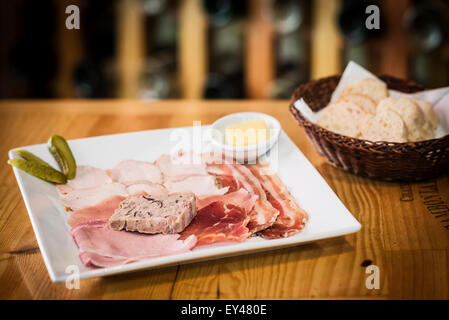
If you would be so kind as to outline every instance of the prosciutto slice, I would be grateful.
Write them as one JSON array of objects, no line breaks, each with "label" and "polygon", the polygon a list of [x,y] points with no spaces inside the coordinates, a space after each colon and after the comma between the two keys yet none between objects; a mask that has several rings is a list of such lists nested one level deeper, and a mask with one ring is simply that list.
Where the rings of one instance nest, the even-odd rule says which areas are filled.
[{"label": "prosciutto slice", "polygon": [[269,239],[292,236],[302,230],[308,220],[308,215],[296,202],[278,176],[271,172],[270,172],[268,167],[261,165],[249,165],[248,168],[261,183],[267,194],[268,200],[280,213],[273,225],[258,233],[263,237]]},{"label": "prosciutto slice", "polygon": [[117,183],[108,183],[96,187],[74,190],[67,194],[61,196],[60,201],[65,207],[70,209],[74,211],[87,207],[93,206],[105,200],[116,196],[120,196],[124,197],[128,196],[128,192],[126,188],[123,184]]},{"label": "prosciutto slice", "polygon": [[221,201],[217,201],[210,204],[198,211],[196,216],[185,230],[181,234],[180,239],[187,239],[193,235],[197,237],[197,241],[196,245],[203,245],[218,242],[240,242],[246,240],[250,234],[249,229],[245,226],[248,224],[249,218],[243,208],[230,204],[226,204]]},{"label": "prosciutto slice", "polygon": [[200,210],[208,205],[213,202],[220,201],[226,204],[231,204],[243,208],[246,212],[250,212],[253,208],[258,197],[254,195],[242,188],[237,191],[231,192],[224,195],[217,195],[211,196],[201,199],[197,199],[196,204],[198,210]]},{"label": "prosciutto slice", "polygon": [[62,184],[57,186],[58,190],[63,194],[65,194],[75,190],[96,187],[108,183],[112,182],[111,178],[107,175],[105,170],[89,166],[81,166],[83,165],[77,167],[76,175],[74,179],[68,180],[66,184]]},{"label": "prosciutto slice", "polygon": [[162,176],[161,172],[157,166],[152,163],[143,161],[129,160],[124,160],[119,163],[113,168],[107,171],[108,175],[115,181],[127,185],[129,185],[148,182],[162,184]]},{"label": "prosciutto slice", "polygon": [[185,240],[179,240],[180,234],[168,234],[146,235],[137,233],[122,231],[115,231],[109,228],[107,220],[82,223],[72,229],[71,233],[79,249],[79,257],[86,266],[100,267],[104,267],[124,264],[153,257],[177,254],[187,252],[196,245],[196,237],[193,235],[186,237]]},{"label": "prosciutto slice", "polygon": [[253,195],[257,197],[253,210],[249,212],[250,222],[249,220],[248,227],[251,233],[255,233],[271,226],[275,222],[277,217],[279,214],[279,210],[273,207],[273,206],[268,200],[266,194],[259,181],[246,166],[238,164],[209,164],[208,167],[209,172],[213,173],[218,176],[218,179],[226,179],[229,181],[231,178],[235,181],[230,181],[229,183],[239,188],[243,188]]}]

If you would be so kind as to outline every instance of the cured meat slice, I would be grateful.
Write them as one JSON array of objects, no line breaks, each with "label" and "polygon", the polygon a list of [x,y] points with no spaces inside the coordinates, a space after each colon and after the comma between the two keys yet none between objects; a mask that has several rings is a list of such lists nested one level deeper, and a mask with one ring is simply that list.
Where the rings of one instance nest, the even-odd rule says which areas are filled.
[{"label": "cured meat slice", "polygon": [[270,172],[268,167],[261,165],[249,165],[248,167],[253,174],[257,177],[267,194],[268,199],[273,206],[278,209],[280,213],[273,225],[259,233],[262,237],[271,239],[291,236],[301,231],[308,220],[308,215],[296,202],[278,176],[271,172]]},{"label": "cured meat slice", "polygon": [[170,181],[166,181],[164,185],[168,189],[169,193],[187,193],[191,192],[197,196],[197,197],[202,198],[213,195],[220,195],[225,194],[228,190],[228,188],[220,188],[217,186],[215,177],[211,175],[204,176],[191,176],[181,181],[175,181],[177,182]]},{"label": "cured meat slice", "polygon": [[77,167],[76,175],[74,179],[68,180],[66,184],[58,185],[57,188],[63,195],[74,190],[97,187],[104,184],[112,182],[111,178],[107,175],[105,170],[89,166],[84,166],[82,165]]},{"label": "cured meat slice", "polygon": [[70,213],[67,222],[72,227],[80,223],[91,221],[100,220],[107,220],[113,215],[115,210],[119,207],[120,202],[121,202],[127,198],[120,196],[114,196],[103,201],[93,206],[86,207],[75,211]]},{"label": "cured meat slice", "polygon": [[197,205],[197,210],[200,210],[208,205],[213,202],[220,201],[226,204],[231,204],[243,208],[247,213],[252,210],[258,197],[254,195],[242,188],[237,191],[231,192],[224,195],[217,195],[211,196],[201,199],[197,199],[196,203]]},{"label": "cured meat slice", "polygon": [[149,182],[161,184],[162,182],[162,175],[158,167],[152,163],[143,161],[129,160],[124,160],[119,163],[113,168],[107,171],[109,175],[114,181],[119,182],[126,185]]},{"label": "cured meat slice", "polygon": [[275,221],[280,212],[275,208],[272,205],[268,200],[264,191],[259,181],[245,165],[234,165],[234,175],[239,181],[243,188],[256,195],[258,198],[253,210],[249,213],[250,219],[248,226],[251,233],[255,233],[261,230],[263,230],[271,226]]},{"label": "cured meat slice", "polygon": [[255,233],[271,226],[275,221],[280,212],[268,201],[266,194],[259,181],[245,165],[235,164],[210,164],[208,167],[210,172],[226,177],[228,180],[232,176],[235,181],[232,184],[245,189],[250,193],[256,196],[257,200],[252,211],[249,212],[250,220],[248,224],[248,227],[251,233]]},{"label": "cured meat slice", "polygon": [[167,190],[163,185],[155,183],[147,182],[143,183],[139,183],[130,185],[126,187],[127,192],[131,195],[139,194],[143,193],[154,196],[164,196],[168,195],[168,191]]},{"label": "cured meat slice", "polygon": [[166,154],[161,156],[156,160],[156,164],[159,168],[163,175],[164,181],[174,181],[174,182],[183,180],[191,176],[207,176],[208,174],[205,164],[201,163],[201,159],[198,155],[196,158],[192,152],[182,153],[173,156]]},{"label": "cured meat slice", "polygon": [[249,220],[249,218],[243,208],[230,204],[225,204],[220,201],[210,203],[210,204],[198,211],[196,216],[185,230],[181,234],[180,239],[187,239],[194,234],[197,238],[197,245],[203,245],[218,242],[241,242],[248,238],[250,234],[248,229],[246,226]]},{"label": "cured meat slice", "polygon": [[79,257],[86,266],[103,267],[118,265],[128,263],[153,257],[177,254],[187,252],[196,245],[196,237],[193,235],[188,237],[183,240],[179,240],[180,234],[166,234],[148,235],[123,231],[115,231],[109,228],[107,220],[84,223],[81,223],[72,229],[71,233],[79,249]]},{"label": "cured meat slice", "polygon": [[120,196],[125,197],[129,195],[126,188],[123,184],[117,183],[108,183],[96,187],[74,190],[67,194],[61,196],[60,201],[65,207],[75,211],[86,207],[93,206],[111,197]]},{"label": "cured meat slice", "polygon": [[233,175],[233,171],[231,170],[230,166],[222,164],[212,164],[212,163],[208,165],[207,169],[210,174],[214,175],[219,182],[222,187],[229,187],[228,192],[232,192],[236,191],[240,189],[240,185],[238,181]]}]

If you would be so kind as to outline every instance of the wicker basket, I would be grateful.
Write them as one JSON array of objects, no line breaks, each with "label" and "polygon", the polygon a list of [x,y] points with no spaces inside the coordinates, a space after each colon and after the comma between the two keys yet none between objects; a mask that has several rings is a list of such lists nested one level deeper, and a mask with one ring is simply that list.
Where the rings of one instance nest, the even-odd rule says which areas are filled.
[{"label": "wicker basket", "polygon": [[[401,143],[374,142],[350,137],[326,130],[320,126],[309,121],[293,105],[296,100],[303,98],[313,111],[318,111],[329,103],[331,96],[339,81],[340,76],[332,76],[303,84],[293,93],[290,103],[290,111],[298,122],[303,128],[318,152],[326,157],[330,162],[343,169],[361,176],[391,181],[416,181],[434,178],[446,172],[449,167],[449,134],[441,138],[417,142]],[[390,89],[410,93],[425,90],[422,86],[413,82],[399,79],[389,76],[380,76]]]}]

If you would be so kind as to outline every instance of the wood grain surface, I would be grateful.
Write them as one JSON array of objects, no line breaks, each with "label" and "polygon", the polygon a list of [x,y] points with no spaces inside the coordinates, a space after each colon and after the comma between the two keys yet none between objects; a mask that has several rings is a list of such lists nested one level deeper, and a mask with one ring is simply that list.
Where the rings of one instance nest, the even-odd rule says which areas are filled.
[{"label": "wood grain surface", "polygon": [[[153,102],[117,101],[78,101],[65,100],[33,102],[3,101],[0,105],[0,299],[310,299],[414,299],[449,299],[449,175],[423,183],[403,184],[374,181],[347,173],[326,163],[316,152],[289,113],[287,101],[228,101],[216,102],[176,101]],[[225,114],[241,111],[259,111],[275,116],[281,123],[283,128],[317,169],[346,206],[362,224],[361,232],[347,236],[279,250],[101,278],[81,280],[79,289],[67,289],[65,283],[52,283],[45,267],[26,209],[11,168],[6,163],[8,150],[16,147],[45,142],[51,134],[59,134],[70,139],[133,131],[192,125],[195,119],[207,125]],[[378,266],[380,274],[380,289],[366,289],[367,276],[366,269],[369,264]]]}]

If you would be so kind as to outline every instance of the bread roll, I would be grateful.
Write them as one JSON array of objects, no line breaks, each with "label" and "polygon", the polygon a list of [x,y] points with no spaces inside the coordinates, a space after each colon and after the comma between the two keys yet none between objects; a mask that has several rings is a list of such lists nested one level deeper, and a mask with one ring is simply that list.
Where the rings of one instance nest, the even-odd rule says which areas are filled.
[{"label": "bread roll", "polygon": [[389,95],[387,87],[383,82],[375,79],[369,78],[365,78],[345,87],[342,91],[341,96],[353,94],[362,94],[367,96],[371,98],[377,104],[383,99],[388,97]]},{"label": "bread roll", "polygon": [[437,128],[439,124],[439,120],[437,115],[433,109],[432,103],[425,101],[414,100],[418,105],[428,121],[430,122],[432,128],[435,129]]},{"label": "bread roll", "polygon": [[360,134],[359,124],[361,120],[366,114],[366,113],[362,107],[355,103],[350,101],[341,101],[329,105],[323,110],[317,123],[328,130],[348,136],[357,138]]},{"label": "bread roll", "polygon": [[375,114],[376,112],[376,104],[373,99],[372,100],[369,96],[362,94],[357,94],[353,93],[353,94],[342,95],[337,101],[337,102],[346,101],[351,101],[359,105],[368,113]]},{"label": "bread roll", "polygon": [[422,140],[422,132],[424,124],[426,119],[423,113],[418,105],[413,99],[407,98],[400,98],[398,99],[390,97],[382,100],[377,107],[377,112],[387,111],[391,111],[397,113],[401,117],[405,124],[407,128],[408,136],[408,141],[415,141]]},{"label": "bread roll", "polygon": [[360,125],[361,134],[361,138],[372,141],[401,142],[407,142],[407,129],[404,122],[398,114],[392,111],[386,110],[378,111],[376,115],[368,115],[364,117]]}]

